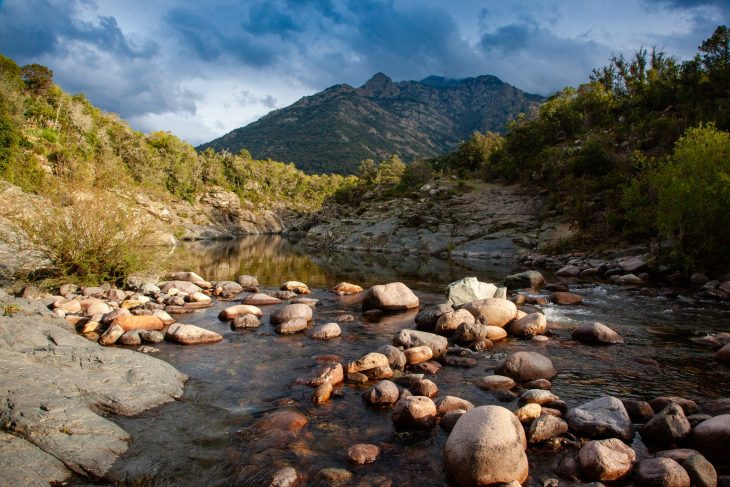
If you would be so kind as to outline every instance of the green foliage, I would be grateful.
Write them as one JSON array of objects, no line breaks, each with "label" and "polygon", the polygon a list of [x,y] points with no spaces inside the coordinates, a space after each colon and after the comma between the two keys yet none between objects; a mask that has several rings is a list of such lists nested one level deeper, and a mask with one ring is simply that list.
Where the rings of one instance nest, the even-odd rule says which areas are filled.
[{"label": "green foliage", "polygon": [[407,189],[415,189],[432,180],[433,176],[433,168],[430,162],[425,160],[417,160],[407,165],[404,173],[401,179],[401,185]]},{"label": "green foliage", "polygon": [[377,185],[388,186],[395,186],[399,184],[406,170],[406,166],[397,155],[392,155],[389,159],[381,161],[377,168],[373,182]]}]

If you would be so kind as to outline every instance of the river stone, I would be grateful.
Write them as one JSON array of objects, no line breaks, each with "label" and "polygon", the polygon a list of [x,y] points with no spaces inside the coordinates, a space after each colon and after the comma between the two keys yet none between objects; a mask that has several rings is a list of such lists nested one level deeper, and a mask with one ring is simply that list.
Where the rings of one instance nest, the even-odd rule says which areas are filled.
[{"label": "river stone", "polygon": [[428,397],[432,399],[438,395],[438,388],[436,384],[430,380],[426,379],[417,379],[419,380],[412,381],[407,389],[415,396],[423,396]]},{"label": "river stone", "polygon": [[641,437],[647,445],[655,445],[665,447],[670,447],[679,443],[690,434],[691,427],[681,407],[675,403],[670,403],[661,411],[652,417],[644,426],[640,431]]},{"label": "river stone", "polygon": [[551,402],[558,401],[559,397],[547,390],[541,389],[529,389],[522,393],[519,398],[521,403],[525,404],[532,403],[537,404],[544,405]]},{"label": "river stone", "polygon": [[566,419],[570,427],[571,431],[579,435],[596,438],[617,437],[625,441],[630,441],[633,436],[633,426],[626,410],[620,400],[609,396],[604,396],[567,411]]},{"label": "river stone", "polygon": [[358,294],[362,292],[363,288],[357,285],[346,282],[340,282],[332,288],[329,291],[339,295],[349,295]]},{"label": "river stone", "polygon": [[395,403],[399,398],[400,393],[396,384],[389,380],[381,380],[368,389],[367,391],[363,393],[363,399],[368,403],[373,405],[388,404]]},{"label": "river stone", "polygon": [[103,301],[95,298],[91,300],[84,300],[81,302],[82,310],[84,310],[84,314],[89,317],[93,317],[95,315],[104,315],[112,311],[108,304]]},{"label": "river stone", "polygon": [[430,347],[426,346],[418,346],[416,347],[409,348],[403,351],[406,358],[407,364],[415,364],[428,361],[433,357],[433,353]]},{"label": "river stone", "polygon": [[523,351],[510,354],[507,358],[496,367],[495,373],[508,376],[519,382],[525,382],[543,378],[548,379],[554,377],[557,373],[551,360],[547,357],[536,352]]},{"label": "river stone", "polygon": [[263,316],[262,311],[258,307],[250,305],[242,304],[240,305],[234,305],[226,308],[219,313],[218,318],[223,321],[233,320],[238,317],[247,314],[252,314],[259,318]]},{"label": "river stone", "polygon": [[72,299],[73,300],[58,301],[54,304],[55,309],[63,310],[65,312],[69,314],[74,313],[79,313],[82,309],[81,304],[78,300]]},{"label": "river stone", "polygon": [[103,346],[108,346],[116,343],[119,338],[123,335],[125,331],[122,327],[115,323],[108,327],[106,331],[99,337],[98,343]]},{"label": "river stone", "polygon": [[530,381],[523,384],[524,389],[537,389],[550,390],[552,387],[552,382],[547,379],[535,379],[537,380]]},{"label": "river stone", "polygon": [[134,330],[135,331],[128,331],[121,335],[117,341],[120,345],[129,346],[134,346],[136,347],[141,345],[142,341],[138,331]]},{"label": "river stone", "polygon": [[581,271],[580,267],[573,265],[567,265],[555,272],[555,276],[566,277],[577,277],[580,275]]},{"label": "river stone", "polygon": [[699,405],[693,400],[677,396],[660,396],[649,401],[654,411],[658,413],[671,403],[675,403],[681,407],[686,415],[695,414],[700,412]]},{"label": "river stone", "polygon": [[256,423],[256,427],[260,432],[278,431],[296,434],[300,433],[308,424],[308,418],[299,412],[288,410],[280,410],[267,415]]},{"label": "river stone", "polygon": [[580,324],[572,333],[572,338],[580,342],[588,344],[612,344],[623,343],[623,340],[621,336],[609,327],[599,322],[596,322],[588,324]]},{"label": "river stone", "polygon": [[397,429],[426,429],[431,428],[435,425],[437,412],[435,404],[430,398],[423,396],[413,396],[400,399],[395,406],[392,415],[392,419]]},{"label": "river stone", "polygon": [[324,404],[329,401],[331,395],[333,390],[332,383],[326,382],[316,387],[312,395],[311,400],[314,405],[320,405]]},{"label": "river stone", "polygon": [[380,454],[380,449],[378,446],[370,444],[355,444],[347,450],[347,456],[349,461],[358,465],[363,465],[375,462]]},{"label": "river stone", "polygon": [[446,313],[451,313],[455,310],[448,304],[441,304],[429,307],[419,312],[415,319],[417,329],[424,331],[433,332],[439,318]]},{"label": "river stone", "polygon": [[256,293],[244,297],[241,302],[243,304],[258,306],[278,304],[282,301],[276,297],[261,293]]},{"label": "river stone", "polygon": [[245,275],[240,275],[235,281],[242,287],[244,291],[253,292],[258,292],[259,282],[255,276]]},{"label": "river stone", "polygon": [[729,363],[730,363],[730,343],[722,347],[715,355],[714,359],[720,362]]},{"label": "river stone", "polygon": [[292,300],[292,304],[305,304],[311,307],[311,308],[315,308],[319,302],[319,300],[314,298],[299,297]]},{"label": "river stone", "polygon": [[655,414],[651,406],[648,402],[634,399],[621,399],[622,402],[632,422],[635,423],[643,424],[649,421]]},{"label": "river stone", "polygon": [[513,388],[516,384],[514,380],[509,377],[500,375],[493,375],[489,376],[485,376],[477,380],[476,384],[480,389],[485,390],[508,390]]},{"label": "river stone", "polygon": [[690,479],[691,485],[697,487],[715,487],[717,484],[717,473],[714,467],[705,457],[698,453],[691,456],[682,462],[678,462],[687,473]]},{"label": "river stone", "polygon": [[223,337],[219,334],[194,325],[178,323],[173,323],[167,330],[165,336],[166,340],[185,345],[194,344],[201,344],[217,342],[223,340]]},{"label": "river stone", "polygon": [[654,458],[643,460],[637,464],[634,474],[634,478],[637,483],[642,486],[653,487],[690,487],[690,479],[686,471],[675,461],[669,458]]},{"label": "river stone", "polygon": [[197,274],[193,272],[175,272],[167,275],[167,279],[170,281],[183,281],[192,283],[202,288],[208,289],[212,287],[211,283],[207,281]]},{"label": "river stone", "polygon": [[199,293],[194,293],[188,297],[190,302],[201,303],[211,303],[213,299],[209,296],[201,292],[197,292]]},{"label": "river stone", "polygon": [[216,294],[222,294],[232,296],[238,295],[239,293],[243,292],[244,288],[238,282],[232,281],[218,281],[214,283],[215,289]]},{"label": "river stone", "polygon": [[176,321],[165,311],[161,309],[154,309],[152,315],[153,316],[161,320],[164,326],[168,326]]},{"label": "river stone", "polygon": [[538,418],[542,413],[542,407],[538,404],[526,404],[515,411],[515,415],[520,422],[524,424],[529,423],[534,420]]},{"label": "river stone", "polygon": [[[301,477],[297,471],[291,467],[285,467],[280,469],[273,473],[270,484],[266,487],[299,487],[301,483]],[[240,276],[244,278],[248,276]]]},{"label": "river stone", "polygon": [[162,320],[155,316],[147,315],[131,315],[127,316],[120,316],[113,322],[120,326],[124,331],[137,330],[160,330],[164,328]]},{"label": "river stone", "polygon": [[293,334],[301,332],[307,329],[308,322],[305,319],[295,318],[290,320],[280,323],[275,327],[275,331],[280,334],[286,335],[287,334]]},{"label": "river stone", "polygon": [[161,332],[153,330],[139,330],[138,332],[140,337],[143,342],[152,344],[156,344],[161,342],[164,340],[164,336]]},{"label": "river stone", "polygon": [[463,415],[467,411],[460,409],[450,411],[442,416],[440,421],[440,425],[446,432],[451,432],[458,421]]},{"label": "river stone", "polygon": [[389,283],[389,284],[373,286],[363,294],[362,309],[364,311],[375,309],[392,312],[404,311],[408,309],[419,307],[419,298],[404,284],[399,282]]},{"label": "river stone", "polygon": [[568,292],[554,292],[550,294],[550,301],[555,304],[562,305],[576,305],[582,303],[583,297],[577,294]]},{"label": "river stone", "polygon": [[245,314],[235,318],[231,323],[231,328],[236,329],[243,329],[258,328],[261,324],[259,319],[255,315],[251,314]]},{"label": "river stone", "polygon": [[334,385],[344,382],[343,366],[339,363],[328,363],[320,366],[314,370],[312,378],[308,380],[307,384],[312,387],[316,387],[325,383],[328,382]]},{"label": "river stone", "polygon": [[484,325],[476,323],[468,323],[464,322],[459,325],[454,334],[454,340],[458,343],[465,345],[482,340],[487,339],[487,327]]},{"label": "river stone", "polygon": [[538,312],[534,312],[514,321],[509,327],[509,332],[515,336],[524,337],[530,337],[544,333],[547,328],[547,322],[544,314]]},{"label": "river stone", "polygon": [[160,288],[161,292],[169,294],[172,289],[183,292],[187,294],[193,294],[202,291],[202,288],[191,282],[178,280],[170,280],[172,281],[167,281],[161,284]]},{"label": "river stone", "polygon": [[392,369],[400,370],[404,370],[407,360],[403,352],[397,348],[391,345],[383,345],[375,351],[384,355],[388,358],[389,364]]},{"label": "river stone", "polygon": [[568,433],[569,428],[566,422],[558,417],[547,414],[542,414],[531,423],[527,438],[529,443],[537,443],[551,439]]},{"label": "river stone", "polygon": [[432,349],[434,359],[438,358],[444,355],[448,348],[448,340],[444,337],[431,333],[416,330],[404,329],[397,333],[393,339],[393,345],[397,347],[410,348],[423,345],[427,346]]},{"label": "river stone", "polygon": [[730,414],[730,397],[726,397],[708,401],[703,403],[702,407],[703,411],[712,416],[715,416],[723,414]]},{"label": "river stone", "polygon": [[332,322],[316,327],[313,331],[312,338],[322,340],[327,340],[335,338],[341,336],[341,327],[336,323]]},{"label": "river stone", "polygon": [[631,470],[636,457],[634,450],[620,440],[615,438],[590,441],[583,446],[578,453],[578,462],[580,468],[587,480],[600,481],[612,481],[620,479],[626,476]]},{"label": "river stone", "polygon": [[473,301],[482,300],[493,297],[497,289],[494,284],[481,282],[475,277],[467,277],[457,281],[448,284],[446,291],[447,304],[454,306],[459,306]]},{"label": "river stone", "polygon": [[486,334],[486,338],[493,342],[501,340],[506,339],[508,335],[506,330],[500,327],[487,325],[485,328]]},{"label": "river stone", "polygon": [[117,308],[104,315],[102,318],[101,323],[105,325],[109,325],[116,319],[123,316],[130,316],[131,312],[127,309],[123,308]]},{"label": "river stone", "polygon": [[299,281],[286,281],[280,285],[280,290],[285,291],[289,291],[293,292],[297,294],[310,294],[310,290],[306,284]]},{"label": "river stone", "polygon": [[270,322],[274,325],[297,319],[303,320],[307,322],[312,320],[313,313],[311,307],[305,304],[297,303],[299,304],[289,304],[275,311],[270,317]]},{"label": "river stone", "polygon": [[528,461],[525,453],[526,441],[524,430],[517,418],[508,410],[499,406],[482,406],[470,410],[463,414],[454,427],[449,436],[444,451],[446,469],[461,486],[485,486],[516,481],[524,484],[528,476]]},{"label": "river stone", "polygon": [[435,402],[437,410],[437,414],[440,416],[445,414],[451,411],[460,409],[467,411],[472,409],[475,407],[473,403],[464,399],[458,397],[452,396],[443,396]]},{"label": "river stone", "polygon": [[730,444],[730,414],[723,414],[711,418],[697,425],[692,431],[690,438],[690,444],[710,461],[727,463],[728,453],[727,449]]},{"label": "river stone", "polygon": [[347,364],[346,369],[347,373],[352,373],[359,372],[380,367],[389,367],[389,361],[387,357],[381,353],[371,352],[354,361]]},{"label": "river stone", "polygon": [[491,326],[503,327],[510,322],[516,317],[517,311],[516,305],[512,302],[508,300],[500,298],[490,298],[484,300],[476,301],[465,304],[462,308],[470,312],[475,318],[479,322],[486,325]]},{"label": "river stone", "polygon": [[322,483],[333,486],[345,484],[351,480],[353,475],[351,472],[346,469],[331,467],[321,469],[317,474],[316,479],[316,485],[321,485]]},{"label": "river stone", "polygon": [[529,288],[538,291],[545,285],[545,279],[539,271],[532,270],[531,270],[509,275],[505,278],[504,283],[508,289],[518,289]]},{"label": "river stone", "polygon": [[442,335],[451,335],[462,323],[473,324],[475,323],[475,319],[471,313],[463,309],[459,309],[452,313],[448,313],[441,315],[437,321],[435,328],[435,333]]},{"label": "river stone", "polygon": [[392,369],[388,365],[376,367],[362,371],[362,373],[366,375],[369,380],[375,380],[388,379],[392,378],[394,374]]}]

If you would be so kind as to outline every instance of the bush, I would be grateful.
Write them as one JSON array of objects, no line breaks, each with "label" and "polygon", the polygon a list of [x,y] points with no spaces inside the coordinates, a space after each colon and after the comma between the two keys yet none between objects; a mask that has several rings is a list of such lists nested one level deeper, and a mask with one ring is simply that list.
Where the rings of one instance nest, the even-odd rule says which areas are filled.
[{"label": "bush", "polygon": [[688,129],[675,145],[674,153],[657,172],[652,182],[657,194],[657,226],[662,235],[676,241],[677,247],[674,257],[687,271],[730,264],[730,256],[727,252],[727,246],[730,241],[730,219],[727,214],[730,207],[730,133],[718,130],[712,123],[705,126]]}]

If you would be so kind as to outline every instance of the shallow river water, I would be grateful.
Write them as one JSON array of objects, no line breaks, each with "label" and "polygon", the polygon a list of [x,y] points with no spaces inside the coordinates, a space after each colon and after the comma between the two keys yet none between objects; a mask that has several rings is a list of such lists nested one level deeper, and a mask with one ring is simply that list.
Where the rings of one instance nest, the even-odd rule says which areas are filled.
[{"label": "shallow river water", "polygon": [[[134,440],[110,473],[110,480],[120,485],[266,486],[274,469],[292,465],[308,478],[306,485],[316,485],[317,471],[327,467],[347,468],[354,476],[346,485],[451,486],[443,466],[443,447],[448,435],[439,427],[421,434],[398,434],[394,430],[388,409],[371,409],[360,400],[364,387],[341,385],[342,396],[320,407],[310,404],[311,388],[296,383],[296,378],[307,377],[318,363],[334,355],[338,361],[349,361],[388,343],[399,329],[412,326],[416,311],[388,316],[376,322],[363,320],[357,299],[329,294],[326,289],[343,280],[366,287],[399,279],[414,290],[424,306],[440,302],[447,283],[466,276],[476,276],[483,281],[499,282],[518,267],[512,264],[498,265],[485,261],[451,261],[413,256],[330,253],[303,249],[277,236],[262,236],[232,242],[191,244],[177,250],[175,259],[181,270],[194,270],[209,280],[234,280],[240,274],[256,275],[264,291],[274,289],[283,281],[296,279],[307,283],[320,303],[314,314],[314,323],[323,324],[344,313],[354,314],[356,321],[341,324],[342,337],[326,342],[313,340],[304,335],[276,336],[267,318],[278,306],[265,306],[261,327],[252,331],[234,331],[217,319],[218,311],[234,303],[218,300],[211,309],[177,317],[178,321],[195,324],[222,334],[225,341],[210,345],[184,346],[162,343],[157,357],[168,362],[190,377],[182,399],[131,418],[113,418]],[[730,396],[730,369],[713,361],[714,351],[689,340],[693,337],[730,330],[730,309],[716,305],[696,306],[687,301],[641,296],[637,291],[601,283],[572,282],[571,289],[585,296],[584,305],[569,307],[543,306],[553,335],[546,344],[514,339],[496,343],[492,350],[478,354],[479,364],[474,368],[446,367],[430,378],[439,386],[439,395],[456,395],[479,405],[499,404],[515,411],[518,402],[502,402],[474,385],[475,379],[492,373],[491,369],[506,353],[533,349],[551,357],[559,373],[551,389],[571,407],[603,395],[648,399],[661,395],[678,395],[700,400]],[[601,321],[621,333],[626,344],[608,347],[589,347],[570,340],[570,328],[583,321]],[[299,411],[308,417],[308,424],[299,435],[269,435],[251,426],[270,412],[284,409]],[[556,476],[551,472],[561,454],[532,447],[528,451],[532,485],[541,485],[544,479]],[[349,465],[344,452],[354,443],[372,443],[381,446],[382,456],[370,466]],[[640,456],[646,451],[637,439],[633,443]]]}]

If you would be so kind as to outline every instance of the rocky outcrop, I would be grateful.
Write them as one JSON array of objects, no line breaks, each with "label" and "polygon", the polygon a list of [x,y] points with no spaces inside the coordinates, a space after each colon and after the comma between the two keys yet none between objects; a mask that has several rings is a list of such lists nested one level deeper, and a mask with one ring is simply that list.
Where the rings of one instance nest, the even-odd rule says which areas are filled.
[{"label": "rocky outcrop", "polygon": [[94,478],[102,477],[128,447],[129,435],[113,422],[103,417],[108,414],[133,415],[180,397],[186,377],[168,364],[144,354],[128,350],[102,347],[76,334],[64,320],[54,317],[40,304],[0,297],[0,301],[14,304],[21,309],[11,317],[0,317],[0,395],[0,417],[3,431],[0,435],[0,476],[15,486],[40,485],[62,481],[73,473]]}]

